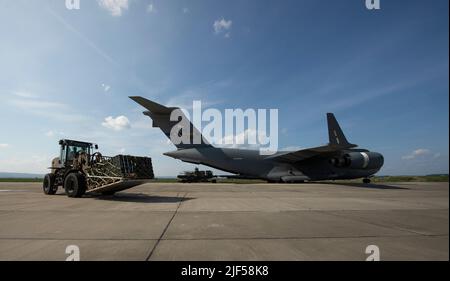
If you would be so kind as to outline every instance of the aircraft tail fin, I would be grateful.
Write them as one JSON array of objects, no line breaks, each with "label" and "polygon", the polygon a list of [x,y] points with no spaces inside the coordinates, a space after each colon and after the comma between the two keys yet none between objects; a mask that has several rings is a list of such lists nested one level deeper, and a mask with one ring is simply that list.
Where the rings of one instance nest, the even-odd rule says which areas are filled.
[{"label": "aircraft tail fin", "polygon": [[338,146],[355,147],[356,145],[349,143],[346,138],[340,126],[333,113],[327,113],[328,132],[329,134],[329,145]]},{"label": "aircraft tail fin", "polygon": [[326,145],[293,151],[288,151],[283,153],[279,153],[271,156],[266,157],[266,159],[270,159],[285,162],[295,163],[321,154],[325,154],[334,153],[343,150],[353,148],[358,146],[348,142],[333,113],[327,113],[327,118],[329,137],[329,143]]},{"label": "aircraft tail fin", "polygon": [[[153,127],[157,127],[161,129],[166,136],[172,141],[171,136],[171,132],[173,127],[179,123],[178,121],[171,121],[170,118],[173,110],[180,109],[176,107],[167,107],[152,101],[139,96],[130,96],[131,99],[142,106],[148,110],[143,113],[150,117],[153,121]],[[211,146],[204,138],[199,131],[195,128],[191,122],[189,122],[190,126],[189,131],[190,135],[189,138],[189,142],[173,143],[178,149],[191,148],[201,146]],[[180,130],[177,135],[180,136],[184,132]],[[196,139],[201,141],[199,143],[195,141]],[[187,119],[183,113],[183,118]]]}]

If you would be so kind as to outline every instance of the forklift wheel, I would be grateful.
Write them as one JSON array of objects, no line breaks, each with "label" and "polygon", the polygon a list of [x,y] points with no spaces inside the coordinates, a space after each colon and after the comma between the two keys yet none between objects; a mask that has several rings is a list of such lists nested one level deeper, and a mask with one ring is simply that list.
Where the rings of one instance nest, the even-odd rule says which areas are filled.
[{"label": "forklift wheel", "polygon": [[54,195],[57,191],[58,187],[56,186],[55,185],[55,175],[53,174],[46,174],[44,178],[43,185],[43,190],[45,194],[50,195]]},{"label": "forklift wheel", "polygon": [[71,173],[66,176],[66,177],[64,181],[64,185],[65,191],[68,197],[79,197],[83,196],[86,190],[86,182],[84,176],[80,174],[76,173]]}]

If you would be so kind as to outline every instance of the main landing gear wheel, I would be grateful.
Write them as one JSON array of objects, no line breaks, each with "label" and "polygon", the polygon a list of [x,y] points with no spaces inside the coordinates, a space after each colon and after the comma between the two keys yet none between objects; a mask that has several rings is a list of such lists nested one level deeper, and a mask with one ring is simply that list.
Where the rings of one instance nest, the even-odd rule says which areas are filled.
[{"label": "main landing gear wheel", "polygon": [[364,178],[363,181],[363,183],[367,184],[371,183],[371,180],[368,178]]}]

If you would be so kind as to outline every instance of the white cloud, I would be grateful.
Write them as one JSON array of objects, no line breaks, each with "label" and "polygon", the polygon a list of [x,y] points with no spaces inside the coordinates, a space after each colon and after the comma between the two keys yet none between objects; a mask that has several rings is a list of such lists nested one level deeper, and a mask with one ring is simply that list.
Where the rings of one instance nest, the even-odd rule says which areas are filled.
[{"label": "white cloud", "polygon": [[21,109],[26,110],[45,109],[62,108],[66,108],[65,104],[54,102],[47,101],[36,99],[14,99],[10,101],[13,105]]},{"label": "white cloud", "polygon": [[14,98],[6,101],[15,108],[24,112],[53,119],[67,121],[82,121],[88,119],[84,116],[79,114],[75,114],[70,107],[66,104],[58,102],[52,101],[44,100],[33,94],[21,95],[14,94],[19,98]]},{"label": "white cloud", "polygon": [[0,143],[0,148],[5,148],[9,147],[9,144],[4,143]]},{"label": "white cloud", "polygon": [[407,160],[411,160],[421,156],[429,155],[432,152],[428,149],[420,148],[415,150],[409,154],[402,157],[402,159]]},{"label": "white cloud", "polygon": [[98,0],[98,4],[103,8],[107,10],[111,13],[112,16],[121,16],[122,14],[122,10],[124,10],[128,9],[128,0]]},{"label": "white cloud", "polygon": [[111,88],[111,86],[103,83],[101,85],[104,91],[104,92],[108,92]]},{"label": "white cloud", "polygon": [[431,149],[419,148],[403,156],[399,162],[395,162],[394,159],[391,159],[390,167],[384,168],[385,172],[384,173],[400,174],[409,175],[418,175],[433,174],[448,173],[448,152],[438,152]]},{"label": "white cloud", "polygon": [[147,7],[147,11],[148,13],[152,13],[156,12],[156,10],[153,4],[149,4]]},{"label": "white cloud", "polygon": [[18,91],[13,93],[14,95],[22,98],[38,98],[38,96],[36,94],[24,91]]},{"label": "white cloud", "polygon": [[28,154],[24,155],[22,152],[17,152],[14,156],[8,157],[0,157],[0,171],[11,172],[18,172],[31,173],[44,174],[49,170],[46,168],[50,166],[51,160],[57,155],[34,154]]},{"label": "white cloud", "polygon": [[48,130],[45,134],[46,136],[51,138],[52,137],[59,135],[59,136],[63,136],[66,135],[62,132],[51,130],[49,132]]},{"label": "white cloud", "polygon": [[102,122],[102,126],[106,127],[107,128],[112,129],[116,131],[120,131],[121,130],[130,128],[130,123],[128,118],[122,115],[115,118],[114,118],[111,116],[106,117],[104,122]]},{"label": "white cloud", "polygon": [[221,146],[236,148],[257,148],[261,146],[260,144],[264,142],[266,137],[267,137],[265,132],[253,129],[247,129],[240,133],[236,134],[226,135],[222,139],[218,140],[211,139],[212,143]]},{"label": "white cloud", "polygon": [[226,32],[225,37],[229,37],[230,35],[230,33],[225,31],[231,30],[232,22],[231,20],[225,20],[223,17],[222,19],[216,20],[213,25],[214,30],[215,34],[219,34],[223,32]]},{"label": "white cloud", "polygon": [[182,9],[182,12],[185,14],[189,13],[191,11],[189,9],[185,7],[185,8]]},{"label": "white cloud", "polygon": [[55,134],[55,132],[50,130],[51,131],[48,131],[45,135],[48,137],[53,137]]}]

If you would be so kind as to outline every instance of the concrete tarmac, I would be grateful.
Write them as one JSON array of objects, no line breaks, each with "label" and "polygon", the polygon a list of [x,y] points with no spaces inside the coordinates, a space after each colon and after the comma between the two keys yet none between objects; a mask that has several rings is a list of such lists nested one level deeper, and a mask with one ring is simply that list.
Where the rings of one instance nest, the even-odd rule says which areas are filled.
[{"label": "concrete tarmac", "polygon": [[79,247],[81,260],[362,260],[369,256],[365,253],[367,245],[377,245],[381,260],[449,260],[449,184],[443,183],[344,184],[313,183],[301,184],[213,184],[149,183],[109,196],[88,196],[81,198],[68,198],[61,189],[53,196],[44,195],[40,183],[0,183],[0,260],[64,260],[70,255],[66,253],[66,247],[73,244]]}]

